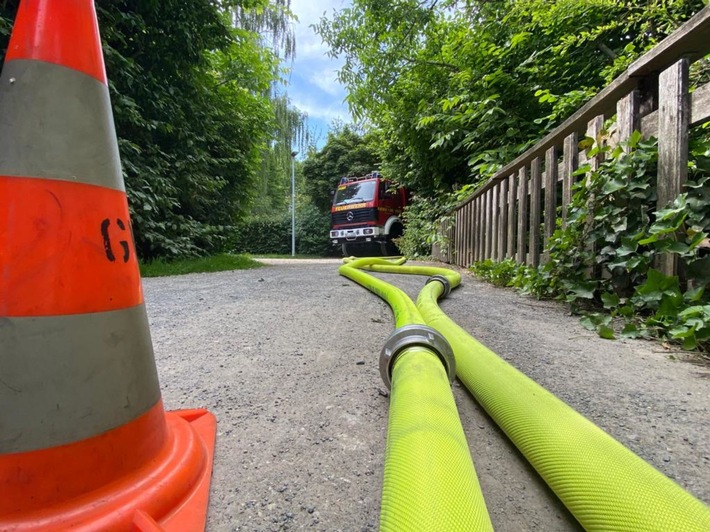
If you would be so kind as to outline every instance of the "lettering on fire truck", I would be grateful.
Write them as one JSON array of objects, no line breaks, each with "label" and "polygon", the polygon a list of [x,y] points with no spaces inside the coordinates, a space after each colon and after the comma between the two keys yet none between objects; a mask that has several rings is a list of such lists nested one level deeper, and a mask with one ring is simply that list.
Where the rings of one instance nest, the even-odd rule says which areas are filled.
[{"label": "lettering on fire truck", "polygon": [[339,206],[334,207],[333,209],[336,213],[337,212],[350,209],[362,208],[367,206],[367,203],[359,203],[355,204],[351,204]]}]

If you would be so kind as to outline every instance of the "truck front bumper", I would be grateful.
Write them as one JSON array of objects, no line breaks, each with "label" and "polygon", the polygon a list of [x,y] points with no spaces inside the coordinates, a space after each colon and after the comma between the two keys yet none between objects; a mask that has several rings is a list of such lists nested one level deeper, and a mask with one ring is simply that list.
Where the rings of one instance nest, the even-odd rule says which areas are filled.
[{"label": "truck front bumper", "polygon": [[386,235],[381,227],[375,227],[370,226],[366,227],[341,229],[335,229],[330,231],[330,239],[333,245],[339,245],[345,243],[352,243],[381,242],[386,240]]}]

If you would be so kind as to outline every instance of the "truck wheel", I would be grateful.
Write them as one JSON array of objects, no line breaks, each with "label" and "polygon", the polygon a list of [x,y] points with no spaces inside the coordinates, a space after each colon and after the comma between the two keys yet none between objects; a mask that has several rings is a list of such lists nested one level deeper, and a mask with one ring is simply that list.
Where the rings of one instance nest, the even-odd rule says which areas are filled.
[{"label": "truck wheel", "polygon": [[382,251],[383,255],[389,256],[400,255],[401,253],[397,246],[393,240],[399,238],[403,235],[404,228],[400,223],[396,223],[391,226],[390,232],[387,238],[386,242],[382,243]]},{"label": "truck wheel", "polygon": [[384,256],[393,256],[401,254],[399,250],[396,245],[390,239],[385,242],[381,243],[381,251]]}]

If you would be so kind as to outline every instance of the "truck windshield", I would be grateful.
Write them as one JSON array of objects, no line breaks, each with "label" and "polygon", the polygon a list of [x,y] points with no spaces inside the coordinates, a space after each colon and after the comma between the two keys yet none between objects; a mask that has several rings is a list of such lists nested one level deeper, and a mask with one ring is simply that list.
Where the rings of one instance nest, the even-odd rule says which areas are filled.
[{"label": "truck windshield", "polygon": [[338,186],[334,200],[334,205],[343,205],[351,203],[372,201],[375,198],[377,181],[373,180],[371,181],[367,181],[355,182]]}]

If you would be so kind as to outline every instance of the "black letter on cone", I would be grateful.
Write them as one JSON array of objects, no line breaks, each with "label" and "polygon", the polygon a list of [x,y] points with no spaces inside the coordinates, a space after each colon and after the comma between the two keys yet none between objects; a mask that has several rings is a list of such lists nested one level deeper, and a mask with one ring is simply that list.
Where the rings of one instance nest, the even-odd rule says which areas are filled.
[{"label": "black letter on cone", "polygon": [[[101,222],[101,232],[103,239],[104,247],[106,255],[109,261],[115,262],[115,256],[112,249],[109,233],[110,220],[107,218]],[[124,263],[128,262],[130,254],[130,250],[128,242],[122,239],[119,243],[123,250],[123,259]],[[126,229],[125,223],[120,219],[116,219],[117,224],[121,230],[125,231]]]}]

